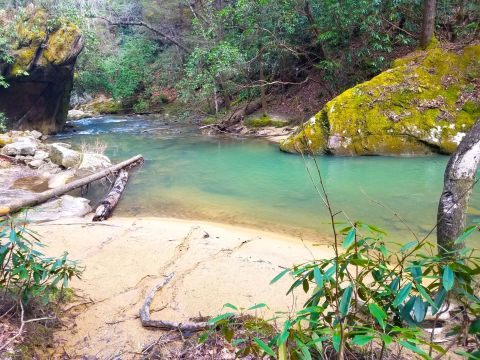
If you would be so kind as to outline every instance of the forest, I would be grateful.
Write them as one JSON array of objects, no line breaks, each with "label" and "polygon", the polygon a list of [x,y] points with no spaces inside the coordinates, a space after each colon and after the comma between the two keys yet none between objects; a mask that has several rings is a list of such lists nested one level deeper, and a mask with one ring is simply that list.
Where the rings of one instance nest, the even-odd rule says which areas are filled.
[{"label": "forest", "polygon": [[480,161],[480,1],[459,0],[0,0],[0,359],[275,359],[280,360],[341,359],[480,359],[480,199],[477,172]]}]

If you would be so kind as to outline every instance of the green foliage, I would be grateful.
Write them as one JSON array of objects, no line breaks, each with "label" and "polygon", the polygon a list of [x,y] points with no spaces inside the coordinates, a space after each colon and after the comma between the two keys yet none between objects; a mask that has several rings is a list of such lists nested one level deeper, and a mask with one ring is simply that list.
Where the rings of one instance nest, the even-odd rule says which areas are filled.
[{"label": "green foliage", "polygon": [[133,109],[136,113],[143,113],[148,111],[150,107],[150,105],[148,101],[144,99],[140,99],[137,103],[134,104]]},{"label": "green foliage", "polygon": [[70,280],[74,277],[80,277],[81,271],[76,263],[68,259],[66,253],[60,258],[47,257],[38,250],[44,246],[35,233],[24,226],[8,219],[0,222],[0,291],[4,295],[8,293],[15,298],[21,298],[25,304],[33,299],[42,299],[44,303],[48,303],[55,294],[67,288]]},{"label": "green foliage", "polygon": [[0,112],[0,132],[6,132],[7,130],[8,120],[4,113],[2,112]]},{"label": "green foliage", "polygon": [[146,65],[152,60],[157,49],[156,43],[142,36],[126,36],[117,55],[108,58],[101,64],[104,70],[108,80],[106,86],[110,91],[114,98],[119,99],[126,98],[134,95],[139,88],[143,81],[148,75]]},{"label": "green foliage", "polygon": [[[337,352],[346,347],[353,353],[382,358],[398,348],[405,348],[426,359],[432,359],[431,350],[443,355],[447,350],[431,342],[429,335],[420,326],[428,312],[437,318],[448,309],[452,301],[459,305],[458,310],[463,313],[458,325],[452,329],[452,335],[463,336],[468,328],[472,334],[478,334],[480,310],[480,301],[474,290],[475,277],[480,273],[480,259],[472,250],[466,249],[442,257],[434,253],[436,247],[424,240],[412,242],[395,251],[389,250],[396,245],[386,243],[383,231],[373,226],[358,222],[339,231],[344,237],[343,246],[345,251],[330,259],[317,260],[298,265],[283,271],[271,281],[275,283],[288,274],[294,279],[287,295],[299,288],[307,294],[308,298],[303,307],[292,317],[285,319],[283,328],[270,336],[254,342],[232,335],[233,341],[240,342],[242,351],[261,351],[277,359],[297,359],[322,358],[331,346]],[[212,319],[212,323],[227,327],[235,313],[229,312]],[[230,309],[237,310],[235,306],[228,304]],[[275,317],[276,321],[283,315],[279,314]]]}]

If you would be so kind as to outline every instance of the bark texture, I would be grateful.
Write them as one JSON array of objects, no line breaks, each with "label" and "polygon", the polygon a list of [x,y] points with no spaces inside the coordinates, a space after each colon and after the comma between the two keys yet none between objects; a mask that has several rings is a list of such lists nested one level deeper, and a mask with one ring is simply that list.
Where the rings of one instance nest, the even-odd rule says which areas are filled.
[{"label": "bark texture", "polygon": [[435,28],[436,4],[436,0],[424,0],[423,5],[423,17],[421,37],[421,47],[424,49],[429,45],[433,37]]},{"label": "bark texture", "polygon": [[99,205],[96,210],[95,216],[93,217],[93,221],[102,221],[108,219],[111,215],[114,209],[118,203],[121,196],[127,184],[128,180],[128,173],[125,169],[121,169],[118,174],[113,187],[106,197]]},{"label": "bark texture", "polygon": [[457,149],[452,155],[446,167],[444,178],[444,187],[440,198],[437,216],[437,242],[440,254],[446,254],[463,247],[463,243],[455,244],[455,241],[464,231],[468,201],[473,187],[476,181],[476,174],[478,166],[480,162],[480,118],[465,136],[459,145]]}]

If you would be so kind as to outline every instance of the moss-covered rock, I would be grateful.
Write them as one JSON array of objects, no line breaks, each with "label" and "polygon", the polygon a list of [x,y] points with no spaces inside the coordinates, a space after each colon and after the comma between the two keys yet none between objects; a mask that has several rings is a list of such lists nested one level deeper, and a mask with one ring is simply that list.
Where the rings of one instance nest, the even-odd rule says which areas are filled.
[{"label": "moss-covered rock", "polygon": [[64,126],[68,110],[70,95],[73,79],[73,68],[76,58],[83,48],[84,43],[82,35],[78,27],[65,19],[52,19],[45,10],[30,5],[12,14],[3,13],[1,22],[5,29],[9,29],[9,49],[12,56],[11,61],[0,61],[0,73],[9,84],[8,88],[0,88],[0,112],[4,112],[8,119],[10,127],[22,129],[35,129],[47,133],[58,131]]},{"label": "moss-covered rock", "polygon": [[[322,153],[326,152],[341,155],[374,155],[378,154],[411,155],[435,152],[452,153],[465,134],[480,116],[480,45],[472,45],[460,51],[447,50],[440,47],[431,47],[425,51],[417,51],[394,62],[393,67],[370,80],[347,90],[326,104],[322,111],[316,115],[314,119],[323,119],[322,123],[325,131],[312,132],[311,120],[281,144],[281,149],[286,151]],[[312,143],[309,147],[305,147],[305,138]]]}]

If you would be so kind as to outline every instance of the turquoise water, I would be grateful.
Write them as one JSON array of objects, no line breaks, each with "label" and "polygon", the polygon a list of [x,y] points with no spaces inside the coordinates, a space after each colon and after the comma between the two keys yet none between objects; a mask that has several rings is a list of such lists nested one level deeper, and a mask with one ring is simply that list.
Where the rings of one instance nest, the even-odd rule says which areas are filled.
[{"label": "turquoise water", "polygon": [[[329,235],[328,215],[306,171],[306,165],[315,173],[312,162],[305,163],[301,157],[280,152],[276,146],[262,140],[224,138],[201,135],[195,129],[160,120],[148,120],[140,117],[128,118],[87,119],[77,122],[77,133],[60,135],[78,143],[92,143],[99,139],[109,145],[106,154],[115,160],[123,160],[139,153],[144,155],[146,162],[133,177],[116,211],[116,215],[135,216],[162,216],[201,219],[257,227],[267,230],[286,232],[307,237]],[[435,222],[438,199],[442,189],[443,173],[448,158],[443,156],[408,158],[386,157],[317,157],[334,210],[342,210],[351,218],[374,224],[387,230],[394,240],[409,241],[412,237],[392,212],[399,213],[419,236],[428,232]],[[477,190],[473,192],[469,222],[480,214],[480,197]],[[98,201],[105,189],[98,189],[88,196]],[[346,221],[339,215],[338,221]],[[390,209],[380,206],[377,201]]]}]

